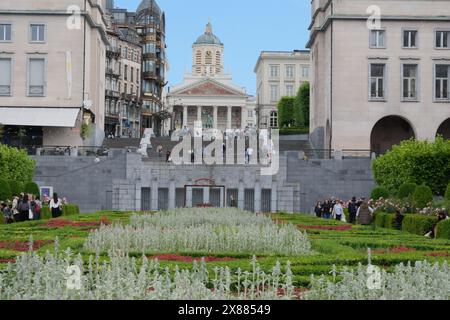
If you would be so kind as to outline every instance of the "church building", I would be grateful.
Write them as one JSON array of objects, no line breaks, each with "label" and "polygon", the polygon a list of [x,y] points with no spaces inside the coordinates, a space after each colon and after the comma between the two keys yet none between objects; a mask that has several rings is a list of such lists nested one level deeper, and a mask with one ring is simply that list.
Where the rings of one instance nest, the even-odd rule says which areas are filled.
[{"label": "church building", "polygon": [[185,127],[192,129],[195,123],[199,124],[201,122],[203,129],[217,129],[223,131],[230,129],[243,129],[256,126],[256,99],[248,95],[245,89],[233,83],[231,74],[224,74],[224,45],[218,37],[213,34],[212,25],[208,23],[204,34],[199,37],[192,46],[192,73],[185,74],[183,83],[172,87],[167,96],[168,108],[172,115],[171,130],[179,130]]}]

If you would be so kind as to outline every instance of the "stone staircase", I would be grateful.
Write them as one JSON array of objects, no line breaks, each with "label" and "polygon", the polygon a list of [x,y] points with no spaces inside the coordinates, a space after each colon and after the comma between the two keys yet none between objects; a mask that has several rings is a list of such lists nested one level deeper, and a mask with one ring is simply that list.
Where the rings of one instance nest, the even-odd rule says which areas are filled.
[{"label": "stone staircase", "polygon": [[105,139],[103,145],[103,147],[110,149],[118,149],[135,148],[139,148],[140,142],[142,140],[135,138],[116,138],[114,139]]}]

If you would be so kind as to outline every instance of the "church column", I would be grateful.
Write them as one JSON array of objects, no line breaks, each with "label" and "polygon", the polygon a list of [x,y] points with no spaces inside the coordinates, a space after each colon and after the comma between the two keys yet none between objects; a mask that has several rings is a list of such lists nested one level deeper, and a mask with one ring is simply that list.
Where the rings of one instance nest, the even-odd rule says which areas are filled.
[{"label": "church column", "polygon": [[201,106],[197,106],[197,121],[201,121],[202,119],[202,113],[201,115],[202,111],[202,107]]},{"label": "church column", "polygon": [[227,129],[232,129],[232,106],[227,106]]},{"label": "church column", "polygon": [[213,127],[214,129],[218,129],[218,106],[213,106]]},{"label": "church column", "polygon": [[186,127],[187,127],[188,123],[188,106],[183,106],[183,128]]},{"label": "church column", "polygon": [[243,107],[241,107],[241,129],[245,129],[246,125],[246,110],[245,106]]}]

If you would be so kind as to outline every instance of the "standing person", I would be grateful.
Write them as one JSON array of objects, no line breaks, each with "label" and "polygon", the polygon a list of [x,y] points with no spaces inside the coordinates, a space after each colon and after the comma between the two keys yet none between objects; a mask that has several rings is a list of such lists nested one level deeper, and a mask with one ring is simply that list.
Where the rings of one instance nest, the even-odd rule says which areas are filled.
[{"label": "standing person", "polygon": [[237,205],[236,200],[235,200],[233,195],[231,195],[230,200],[230,206],[233,207],[237,207]]},{"label": "standing person", "polygon": [[319,200],[316,205],[314,211],[315,213],[317,218],[321,218],[322,216],[322,210],[323,210],[321,202]]},{"label": "standing person", "polygon": [[332,207],[331,201],[328,199],[327,199],[324,204],[323,207],[323,218],[328,219],[332,218],[331,217],[331,213]]},{"label": "standing person", "polygon": [[170,162],[171,157],[171,153],[170,150],[167,150],[166,155],[166,161],[167,163]]},{"label": "standing person", "polygon": [[20,221],[19,210],[18,212],[19,198],[16,196],[18,195],[13,195],[12,205],[11,209],[11,213],[13,217],[15,222],[19,222]]},{"label": "standing person", "polygon": [[61,216],[62,214],[62,208],[61,210],[62,202],[60,198],[59,200],[57,193],[54,193],[52,199],[50,200],[49,207],[51,211],[52,215],[52,218],[57,218]]},{"label": "standing person", "polygon": [[31,202],[31,208],[33,212],[33,220],[40,220],[41,218],[41,212],[42,204],[40,201],[40,197],[38,196],[33,196],[33,198]]},{"label": "standing person", "polygon": [[356,222],[356,217],[358,209],[358,204],[356,200],[356,197],[353,197],[351,201],[350,201],[348,205],[349,217],[349,222],[353,224],[357,223]]},{"label": "standing person", "polygon": [[394,222],[394,227],[395,229],[400,230],[402,229],[402,221],[403,223],[404,216],[401,212],[401,211],[397,209],[396,212]]},{"label": "standing person", "polygon": [[250,164],[252,160],[253,152],[253,148],[249,147],[248,150],[248,163]]},{"label": "standing person", "polygon": [[10,208],[7,203],[2,202],[1,204],[0,202],[0,211],[2,214],[4,218],[4,222],[5,224],[9,224],[13,222],[12,214]]},{"label": "standing person", "polygon": [[373,220],[373,214],[374,210],[370,207],[367,201],[363,198],[363,201],[359,208],[357,212],[357,216],[361,225],[371,225]]},{"label": "standing person", "polygon": [[20,222],[31,220],[29,219],[30,211],[30,204],[29,199],[27,194],[24,194],[22,198],[22,201],[21,199],[18,206],[19,216],[19,221],[22,221]]},{"label": "standing person", "polygon": [[338,221],[340,221],[344,220],[343,218],[344,214],[344,210],[342,205],[343,203],[339,200],[334,201],[336,202],[333,208],[333,218]]}]

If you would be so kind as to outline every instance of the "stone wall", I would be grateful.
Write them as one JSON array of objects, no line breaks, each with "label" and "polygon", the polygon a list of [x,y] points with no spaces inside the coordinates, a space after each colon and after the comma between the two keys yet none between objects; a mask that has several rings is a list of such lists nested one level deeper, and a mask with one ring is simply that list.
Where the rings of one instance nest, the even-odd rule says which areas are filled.
[{"label": "stone wall", "polygon": [[[213,179],[217,185],[236,191],[238,207],[243,208],[253,207],[255,211],[267,210],[274,211],[311,213],[316,201],[326,197],[333,196],[347,200],[354,196],[368,196],[374,185],[370,168],[371,163],[369,159],[324,160],[299,160],[299,152],[288,152],[280,158],[280,169],[276,176],[261,176],[259,166],[203,166],[189,165],[177,166],[161,162],[143,161],[140,155],[118,150],[108,157],[104,157],[97,163],[93,157],[36,157],[37,165],[35,179],[40,186],[52,186],[61,197],[65,196],[73,203],[79,204],[83,212],[92,212],[100,210],[156,210],[161,207],[174,208],[179,201],[177,193],[187,185],[206,184],[201,179]],[[189,189],[185,195],[187,206],[192,205],[193,196]],[[160,192],[168,197],[163,205],[158,197]],[[210,193],[204,188],[204,200],[208,200]],[[221,204],[228,196],[220,191]]]}]

